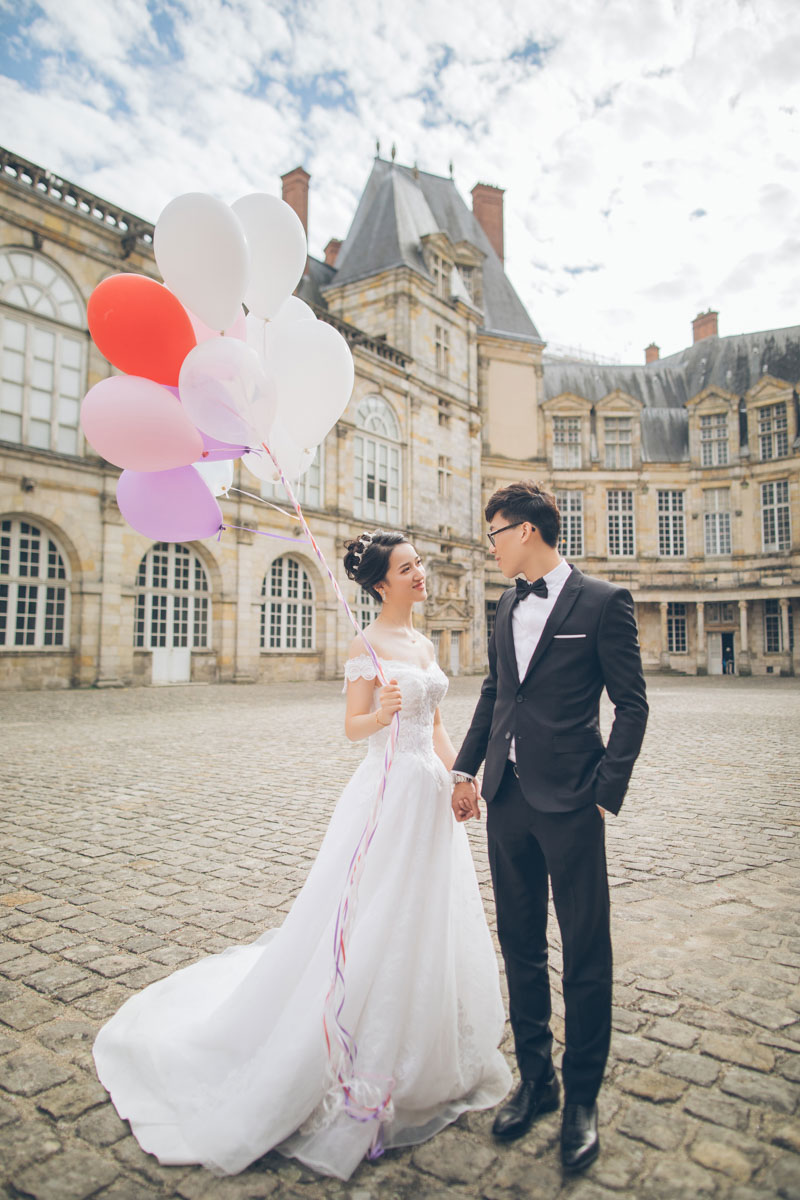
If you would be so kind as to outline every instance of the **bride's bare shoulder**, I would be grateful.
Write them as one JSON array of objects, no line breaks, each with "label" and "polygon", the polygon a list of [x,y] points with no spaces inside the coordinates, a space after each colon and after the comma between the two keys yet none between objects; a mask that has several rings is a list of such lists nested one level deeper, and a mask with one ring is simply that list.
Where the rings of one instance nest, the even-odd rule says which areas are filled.
[{"label": "bride's bare shoulder", "polygon": [[[368,650],[363,637],[358,634],[351,642],[348,648],[347,659],[356,658],[368,654]],[[380,649],[376,646],[372,636],[372,625],[368,625],[364,630],[370,644],[380,657]]]}]

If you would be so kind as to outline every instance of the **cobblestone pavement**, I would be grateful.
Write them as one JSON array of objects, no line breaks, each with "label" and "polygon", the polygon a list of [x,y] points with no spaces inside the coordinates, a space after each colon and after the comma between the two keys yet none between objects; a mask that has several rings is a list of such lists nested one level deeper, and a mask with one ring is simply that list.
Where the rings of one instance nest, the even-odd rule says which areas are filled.
[{"label": "cobblestone pavement", "polygon": [[[471,1114],[424,1146],[363,1164],[348,1184],[320,1178],[273,1152],[235,1179],[218,1179],[200,1168],[163,1168],[140,1150],[92,1073],[91,1044],[97,1028],[132,992],[202,955],[254,937],[282,920],[304,878],[339,790],[364,751],[341,736],[342,700],[336,683],[263,687],[202,687],[5,695],[2,700],[4,785],[0,870],[0,1196],[54,1200],[176,1198],[181,1200],[424,1199],[447,1195],[453,1200],[568,1197],[572,1200],[800,1197],[800,959],[798,837],[800,687],[796,681],[650,677],[651,725],[624,810],[608,827],[616,958],[615,1031],[601,1111],[603,1153],[582,1179],[563,1180],[558,1163],[558,1114],[545,1116],[524,1140],[506,1148],[491,1142],[491,1113]],[[455,741],[464,733],[480,681],[462,678],[452,688],[444,712]],[[469,830],[490,922],[493,916],[483,828]],[[554,926],[552,964],[557,985],[559,949]]]}]

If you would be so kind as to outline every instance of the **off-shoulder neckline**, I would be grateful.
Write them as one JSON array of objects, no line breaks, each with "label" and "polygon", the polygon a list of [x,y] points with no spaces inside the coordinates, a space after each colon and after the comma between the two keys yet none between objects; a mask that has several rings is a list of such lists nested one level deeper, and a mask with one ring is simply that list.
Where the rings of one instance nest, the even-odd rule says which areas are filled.
[{"label": "off-shoulder neckline", "polygon": [[[428,671],[432,665],[438,665],[435,658],[424,667],[418,665],[404,660],[386,658],[380,655],[376,656],[381,663],[398,665],[423,671]],[[365,653],[347,659],[345,665],[348,663],[358,662],[364,659],[372,663],[372,657]]]}]

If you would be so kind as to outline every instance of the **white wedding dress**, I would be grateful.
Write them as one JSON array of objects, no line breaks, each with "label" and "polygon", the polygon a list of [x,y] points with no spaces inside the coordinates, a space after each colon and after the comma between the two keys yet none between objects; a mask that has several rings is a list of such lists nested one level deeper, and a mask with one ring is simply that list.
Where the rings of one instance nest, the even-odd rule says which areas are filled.
[{"label": "white wedding dress", "polygon": [[[328,1067],[322,1020],[333,964],[333,930],[348,869],[378,786],[388,732],[371,736],[367,754],[340,797],[313,868],[284,923],[249,945],[235,946],[180,970],[131,997],[99,1032],[93,1049],[98,1073],[121,1117],[128,1119],[139,1144],[165,1164],[199,1163],[219,1173],[237,1173],[273,1147],[323,1173],[347,1179],[370,1148],[376,1133],[375,1120],[358,1121],[348,1113]],[[421,1143],[467,1110],[495,1106],[512,1084],[509,1069],[497,1047],[505,1025],[496,958],[486,923],[465,830],[451,816],[449,775],[432,748],[433,715],[448,682],[436,663],[424,669],[392,660],[388,665],[404,696],[399,738],[380,817],[361,881],[345,966],[346,992],[342,1023],[357,1042],[357,1074],[367,1080],[393,1079],[392,1102],[381,1131],[386,1148]],[[371,659],[364,654],[346,663],[346,679],[376,677]]]}]

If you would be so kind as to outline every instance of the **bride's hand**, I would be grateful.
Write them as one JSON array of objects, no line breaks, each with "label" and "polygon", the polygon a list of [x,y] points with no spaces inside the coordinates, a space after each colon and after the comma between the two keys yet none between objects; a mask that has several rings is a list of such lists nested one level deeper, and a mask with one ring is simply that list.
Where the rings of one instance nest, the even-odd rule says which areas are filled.
[{"label": "bride's hand", "polygon": [[396,712],[400,712],[402,708],[402,695],[396,679],[391,679],[388,684],[379,690],[379,707],[377,711],[377,719],[379,724],[385,727],[391,724],[391,720]]}]

